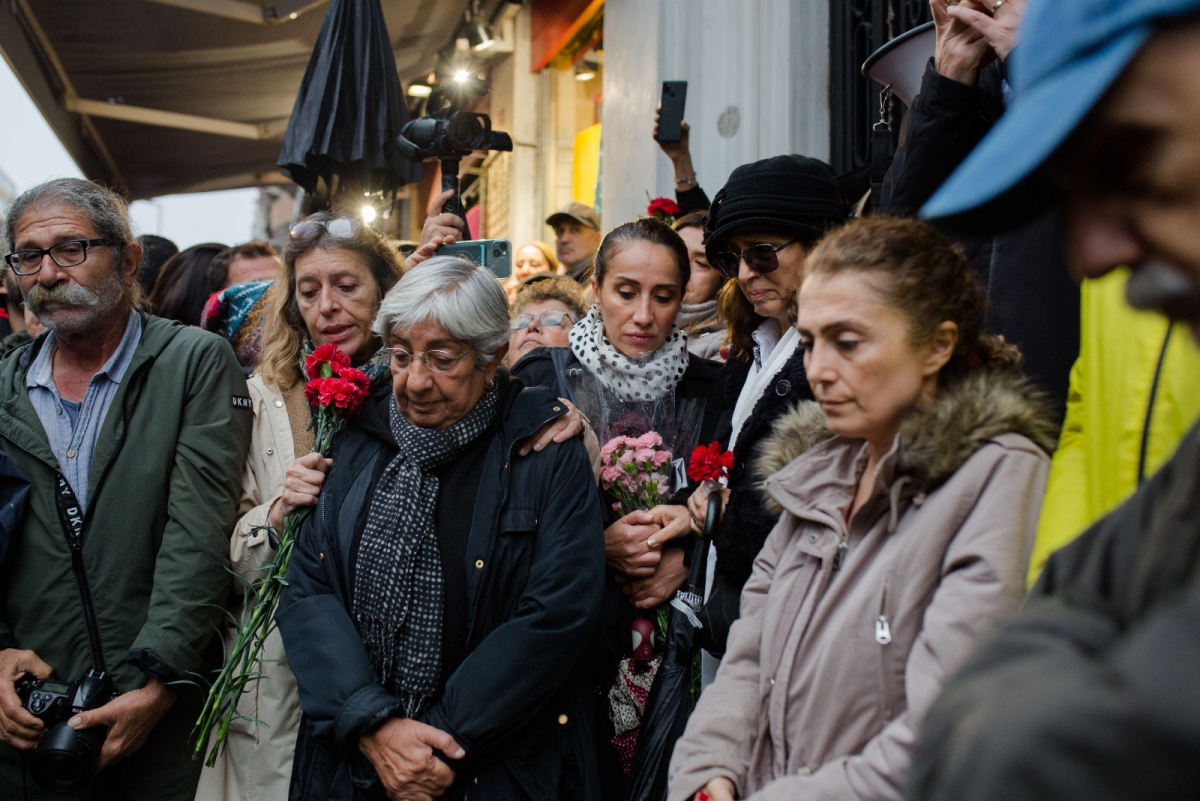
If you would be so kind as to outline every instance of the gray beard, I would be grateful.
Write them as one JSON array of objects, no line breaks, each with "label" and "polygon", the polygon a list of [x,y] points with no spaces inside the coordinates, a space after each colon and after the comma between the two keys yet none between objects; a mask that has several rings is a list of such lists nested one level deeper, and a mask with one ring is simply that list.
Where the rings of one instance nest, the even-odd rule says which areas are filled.
[{"label": "gray beard", "polygon": [[110,317],[124,302],[126,293],[125,287],[120,275],[115,272],[90,287],[63,282],[50,288],[35,284],[24,296],[26,305],[45,327],[57,334],[74,334],[88,331],[96,327],[97,323]]},{"label": "gray beard", "polygon": [[1133,270],[1126,286],[1126,298],[1131,307],[1163,313],[1172,320],[1200,324],[1200,280],[1185,269],[1158,257],[1152,257],[1139,263]]}]

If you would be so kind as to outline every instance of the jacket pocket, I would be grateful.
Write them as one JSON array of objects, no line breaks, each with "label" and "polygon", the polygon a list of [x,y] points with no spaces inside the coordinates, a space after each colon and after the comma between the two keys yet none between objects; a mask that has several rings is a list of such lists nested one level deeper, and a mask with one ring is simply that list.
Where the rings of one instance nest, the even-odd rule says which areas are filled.
[{"label": "jacket pocket", "polygon": [[492,589],[491,595],[502,620],[510,618],[516,612],[516,607],[528,584],[535,545],[538,519],[533,511],[524,509],[509,509],[501,514],[490,574]]}]

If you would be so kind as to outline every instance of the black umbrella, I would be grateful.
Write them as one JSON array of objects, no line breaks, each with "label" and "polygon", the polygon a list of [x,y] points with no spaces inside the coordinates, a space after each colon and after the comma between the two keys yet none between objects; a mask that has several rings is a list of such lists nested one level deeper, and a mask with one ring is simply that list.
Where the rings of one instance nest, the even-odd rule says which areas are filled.
[{"label": "black umbrella", "polygon": [[342,181],[361,182],[363,191],[389,193],[422,177],[422,166],[403,158],[395,148],[394,140],[409,118],[386,25],[378,0],[332,0],[322,25],[288,124],[278,164],[285,173],[308,192],[315,192],[320,177],[331,190],[336,176]]},{"label": "black umbrella", "polygon": [[702,608],[708,550],[721,514],[721,495],[713,491],[709,496],[703,536],[697,539],[686,585],[673,599],[668,625],[666,652],[655,676],[646,704],[638,735],[633,763],[626,786],[625,801],[661,801],[667,797],[668,764],[676,741],[682,736],[690,713],[693,659],[697,649],[694,644],[696,630],[699,625],[698,612]]}]

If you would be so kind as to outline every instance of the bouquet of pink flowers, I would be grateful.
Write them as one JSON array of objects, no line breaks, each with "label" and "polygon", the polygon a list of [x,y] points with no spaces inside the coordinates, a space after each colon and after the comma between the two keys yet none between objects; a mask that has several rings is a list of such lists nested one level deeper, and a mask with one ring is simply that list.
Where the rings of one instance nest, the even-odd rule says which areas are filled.
[{"label": "bouquet of pink flowers", "polygon": [[638,437],[616,436],[603,446],[600,456],[601,462],[600,484],[616,498],[613,508],[623,515],[639,510],[649,510],[667,499],[671,489],[669,466],[672,453],[662,448],[663,438],[652,430]]}]

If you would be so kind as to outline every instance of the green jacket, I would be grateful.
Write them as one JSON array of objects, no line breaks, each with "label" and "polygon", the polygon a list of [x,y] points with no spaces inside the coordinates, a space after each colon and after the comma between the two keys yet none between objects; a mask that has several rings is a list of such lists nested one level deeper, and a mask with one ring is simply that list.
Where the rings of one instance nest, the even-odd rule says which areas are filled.
[{"label": "green jacket", "polygon": [[[107,669],[122,693],[145,685],[148,677],[194,679],[202,670],[202,655],[214,638],[229,588],[228,552],[253,421],[242,371],[228,343],[215,335],[160,318],[145,317],[142,337],[101,428],[94,454],[83,536],[83,560],[93,599]],[[0,647],[31,649],[51,665],[60,680],[74,680],[92,666],[88,632],[70,555],[54,496],[58,465],[24,386],[27,370],[47,338],[43,336],[0,362],[0,447],[32,482],[27,511],[0,569]]]}]

